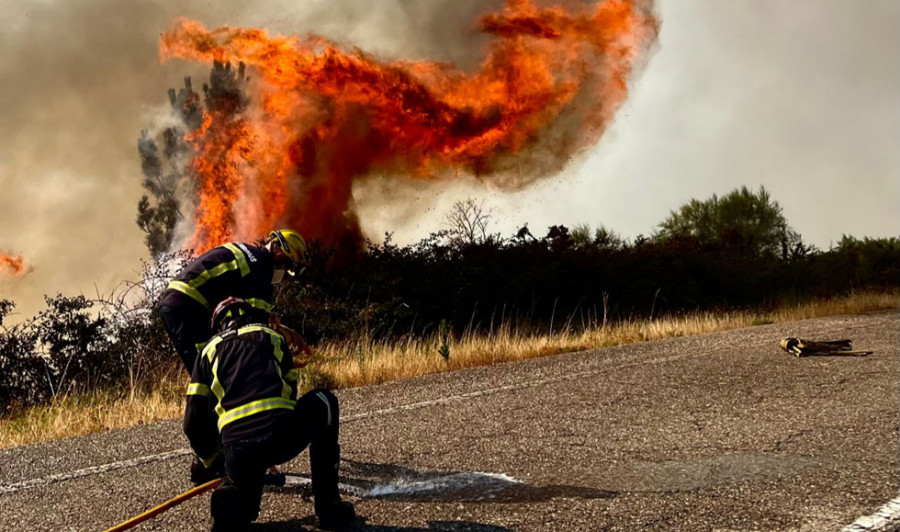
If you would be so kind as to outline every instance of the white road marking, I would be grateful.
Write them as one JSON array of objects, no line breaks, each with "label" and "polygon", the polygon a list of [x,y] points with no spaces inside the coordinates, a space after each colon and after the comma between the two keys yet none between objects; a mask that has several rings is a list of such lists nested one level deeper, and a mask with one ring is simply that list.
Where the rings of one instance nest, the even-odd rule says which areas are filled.
[{"label": "white road marking", "polygon": [[859,518],[851,524],[843,528],[841,532],[881,532],[886,530],[890,527],[895,527],[900,521],[900,496],[888,502],[871,515]]},{"label": "white road marking", "polygon": [[170,459],[192,453],[188,447],[176,450],[140,457],[134,459],[110,463],[77,470],[72,472],[52,475],[45,477],[0,486],[0,495],[37,487],[53,483],[91,476],[105,472],[128,468]]}]

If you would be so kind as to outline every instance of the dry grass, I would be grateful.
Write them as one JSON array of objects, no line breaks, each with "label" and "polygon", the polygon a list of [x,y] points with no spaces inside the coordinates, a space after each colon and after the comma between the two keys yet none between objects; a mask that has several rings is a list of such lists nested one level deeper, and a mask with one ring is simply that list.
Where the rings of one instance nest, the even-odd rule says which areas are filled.
[{"label": "dry grass", "polygon": [[152,390],[144,392],[133,390],[114,390],[91,394],[69,394],[59,396],[49,405],[24,409],[0,421],[0,449],[72,436],[88,434],[133,426],[178,417],[184,413],[183,393],[187,385],[187,378],[178,366],[174,371],[166,371],[161,379]]},{"label": "dry grass", "polygon": [[[858,293],[850,296],[783,307],[770,312],[694,313],[645,321],[616,322],[577,332],[565,332],[552,335],[527,335],[507,326],[488,334],[465,335],[461,338],[443,341],[440,334],[424,339],[407,338],[390,341],[376,341],[364,336],[347,342],[328,344],[318,348],[314,361],[302,371],[306,388],[326,383],[333,388],[346,388],[483,365],[671,337],[701,334],[763,324],[842,314],[853,314],[898,308],[898,293]],[[171,370],[149,393],[112,393],[62,397],[49,406],[26,409],[0,421],[0,448],[126,427],[180,416],[183,411],[183,392],[186,378]],[[440,353],[442,345],[450,351],[446,360]]]},{"label": "dry grass", "polygon": [[371,384],[457,369],[651,340],[721,331],[756,325],[842,314],[852,314],[898,308],[898,294],[859,293],[848,297],[811,302],[767,312],[726,312],[722,313],[700,312],[649,320],[617,322],[577,332],[562,332],[554,334],[523,335],[505,326],[490,334],[465,335],[460,339],[447,342],[450,355],[447,361],[439,353],[442,342],[438,334],[429,339],[407,339],[389,342],[361,338],[348,342],[323,346],[311,368],[313,372],[325,375],[332,386],[342,388]]}]

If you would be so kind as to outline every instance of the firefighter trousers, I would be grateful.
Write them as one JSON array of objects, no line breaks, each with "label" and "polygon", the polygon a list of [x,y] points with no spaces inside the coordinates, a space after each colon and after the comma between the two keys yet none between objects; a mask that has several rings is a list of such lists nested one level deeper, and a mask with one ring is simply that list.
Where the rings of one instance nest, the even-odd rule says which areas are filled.
[{"label": "firefighter trousers", "polygon": [[173,344],[189,375],[193,370],[195,361],[203,347],[212,336],[210,321],[210,313],[204,306],[190,298],[179,293],[173,297],[166,298],[164,303],[160,303],[158,307],[158,313]]},{"label": "firefighter trousers", "polygon": [[339,407],[337,398],[329,390],[316,389],[300,397],[294,410],[281,417],[273,430],[259,436],[224,445],[226,477],[211,497],[211,511],[215,530],[232,530],[231,525],[218,526],[227,523],[243,526],[255,520],[259,513],[265,474],[270,467],[289,461],[309,447],[313,491],[317,508],[321,501],[331,502],[339,498],[338,489],[339,437]]}]

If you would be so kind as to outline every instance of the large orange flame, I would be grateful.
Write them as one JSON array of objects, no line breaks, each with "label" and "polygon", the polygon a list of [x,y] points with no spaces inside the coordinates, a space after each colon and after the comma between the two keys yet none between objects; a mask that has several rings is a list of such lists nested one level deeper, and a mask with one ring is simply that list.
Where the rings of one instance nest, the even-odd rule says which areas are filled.
[{"label": "large orange flame", "polygon": [[26,270],[26,265],[23,258],[21,256],[9,255],[0,252],[0,275],[5,274],[15,276],[19,276],[24,274]]},{"label": "large orange flame", "polygon": [[558,7],[539,8],[530,0],[508,0],[502,12],[481,17],[478,29],[494,35],[479,71],[469,74],[447,64],[403,61],[383,62],[359,50],[343,50],[325,38],[271,36],[265,30],[223,27],[210,31],[192,20],[178,19],[161,40],[160,59],[180,58],[207,62],[244,63],[258,73],[249,107],[237,113],[207,111],[202,126],[187,136],[195,152],[192,165],[199,187],[193,239],[188,244],[199,252],[233,238],[255,239],[276,226],[290,226],[309,236],[332,242],[360,233],[350,197],[353,179],[376,173],[426,178],[463,171],[505,187],[521,187],[541,176],[538,170],[508,175],[509,159],[545,147],[562,165],[575,151],[596,143],[627,94],[626,82],[641,51],[655,39],[658,27],[647,0],[605,0],[577,14]]}]

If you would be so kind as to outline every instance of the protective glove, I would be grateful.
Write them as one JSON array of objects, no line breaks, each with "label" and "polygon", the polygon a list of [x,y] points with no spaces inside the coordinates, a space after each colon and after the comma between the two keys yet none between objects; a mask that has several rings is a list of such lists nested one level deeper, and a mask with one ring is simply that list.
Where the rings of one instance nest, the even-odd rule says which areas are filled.
[{"label": "protective glove", "polygon": [[208,482],[223,477],[225,473],[224,468],[224,457],[221,452],[216,452],[215,455],[206,461],[207,465],[197,455],[193,455],[190,471],[190,480],[195,486],[207,483]]}]

